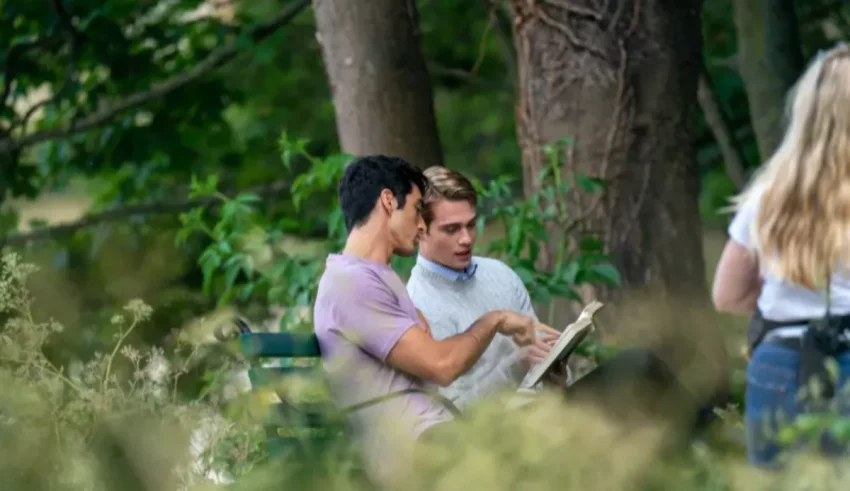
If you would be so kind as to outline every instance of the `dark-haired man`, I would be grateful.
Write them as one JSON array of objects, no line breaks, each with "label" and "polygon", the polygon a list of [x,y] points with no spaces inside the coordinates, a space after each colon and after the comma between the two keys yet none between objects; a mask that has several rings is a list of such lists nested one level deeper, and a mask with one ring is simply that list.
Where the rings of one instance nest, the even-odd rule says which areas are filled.
[{"label": "dark-haired man", "polygon": [[376,482],[394,487],[400,485],[411,469],[417,439],[429,428],[452,419],[452,414],[438,402],[424,393],[410,392],[432,385],[447,386],[472,366],[497,334],[506,336],[519,345],[533,344],[536,331],[558,333],[529,317],[507,310],[495,310],[482,315],[465,332],[437,341],[431,336],[426,321],[419,315],[402,281],[389,265],[392,255],[409,256],[415,254],[422,222],[421,209],[426,180],[420,171],[402,159],[378,155],[358,158],[347,166],[338,188],[340,204],[349,235],[342,253],[329,255],[319,286],[314,309],[314,323],[333,397],[339,406],[345,407],[390,394],[402,395],[352,413],[348,422],[362,450],[367,471]]}]

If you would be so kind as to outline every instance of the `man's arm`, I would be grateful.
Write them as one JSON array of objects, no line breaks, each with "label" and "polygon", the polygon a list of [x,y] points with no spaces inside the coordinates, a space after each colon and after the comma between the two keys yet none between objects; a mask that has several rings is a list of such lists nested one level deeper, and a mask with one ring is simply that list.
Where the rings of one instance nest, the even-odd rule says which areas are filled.
[{"label": "man's arm", "polygon": [[369,275],[347,278],[344,298],[352,301],[342,302],[333,309],[340,334],[368,353],[395,368],[422,379],[445,386],[451,383],[461,374],[468,370],[479,358],[497,332],[511,336],[517,345],[526,345],[534,342],[536,322],[532,319],[507,310],[491,312],[483,316],[464,333],[444,340],[436,341],[427,330],[427,322],[418,312],[413,315],[399,304],[399,296],[407,293],[393,291],[380,277]]},{"label": "man's arm", "polygon": [[[530,369],[545,357],[551,348],[551,343],[545,344],[542,339],[538,337],[538,347],[533,345],[522,347],[518,350],[517,356],[507,360],[505,371],[518,384],[522,383]],[[510,282],[514,291],[515,304],[512,308],[538,322],[539,318],[536,313],[528,290],[518,274],[506,264],[502,263],[511,280]],[[557,340],[558,334],[548,330],[551,339]]]},{"label": "man's arm", "polygon": [[435,340],[422,328],[408,329],[390,351],[386,362],[395,368],[425,380],[430,381],[444,387],[449,385],[472,366],[480,357],[494,337],[509,320],[510,313],[503,311],[493,311],[483,316],[465,332],[439,341]]},{"label": "man's arm", "polygon": [[419,326],[424,329],[427,333],[433,337],[431,330],[430,325],[422,312],[417,308],[416,310],[419,320]]}]

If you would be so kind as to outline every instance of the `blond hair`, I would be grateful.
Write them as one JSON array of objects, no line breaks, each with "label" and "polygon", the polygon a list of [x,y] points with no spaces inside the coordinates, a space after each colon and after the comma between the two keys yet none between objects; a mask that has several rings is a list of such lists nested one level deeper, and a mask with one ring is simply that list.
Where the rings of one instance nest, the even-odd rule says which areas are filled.
[{"label": "blond hair", "polygon": [[811,289],[824,286],[836,269],[847,265],[850,258],[850,47],[840,46],[829,51],[815,60],[798,81],[789,98],[788,126],[780,146],[757,174],[747,189],[733,199],[734,209],[739,210],[751,199],[760,199],[757,215],[752,225],[751,232],[763,269],[781,279]]},{"label": "blond hair", "polygon": [[422,214],[427,227],[434,218],[431,204],[438,200],[459,201],[466,201],[474,207],[477,205],[477,193],[471,181],[460,173],[442,166],[433,166],[425,169],[424,174],[429,183],[423,201],[424,206]]}]

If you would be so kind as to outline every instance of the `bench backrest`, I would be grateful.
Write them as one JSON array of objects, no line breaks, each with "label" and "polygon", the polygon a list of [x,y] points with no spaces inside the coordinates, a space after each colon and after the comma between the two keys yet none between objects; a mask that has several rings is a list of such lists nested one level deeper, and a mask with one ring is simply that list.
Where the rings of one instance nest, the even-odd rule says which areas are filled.
[{"label": "bench backrest", "polygon": [[[301,453],[309,451],[314,445],[339,435],[343,429],[340,421],[332,417],[334,409],[330,402],[301,402],[293,400],[284,388],[291,376],[304,376],[308,381],[319,373],[321,353],[315,334],[290,332],[272,333],[254,333],[241,321],[236,321],[240,328],[239,340],[242,353],[249,360],[250,366],[248,373],[253,392],[275,393],[282,402],[269,404],[267,416],[263,422],[271,456],[294,451]],[[281,366],[263,366],[263,362],[272,359],[279,360]]]},{"label": "bench backrest", "polygon": [[[344,408],[336,408],[330,400],[318,403],[301,403],[291,400],[286,393],[273,389],[289,376],[307,375],[307,377],[320,375],[321,353],[317,337],[311,333],[282,332],[278,333],[253,333],[243,321],[236,319],[240,332],[239,338],[241,350],[250,363],[249,376],[253,391],[274,391],[283,402],[271,404],[265,426],[270,453],[278,455],[286,451],[303,451],[322,446],[312,444],[333,441],[344,436],[345,429],[342,418],[344,414],[416,392],[428,394],[458,418],[463,416],[451,401],[441,394],[422,388],[412,388],[394,392]],[[282,365],[275,367],[262,366],[263,359],[279,359]],[[313,363],[302,363],[306,360]]]}]

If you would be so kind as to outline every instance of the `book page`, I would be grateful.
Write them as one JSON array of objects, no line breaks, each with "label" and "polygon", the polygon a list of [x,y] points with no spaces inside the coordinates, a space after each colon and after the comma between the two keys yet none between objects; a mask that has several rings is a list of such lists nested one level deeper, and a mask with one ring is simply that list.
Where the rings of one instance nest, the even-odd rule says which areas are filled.
[{"label": "book page", "polygon": [[537,385],[556,362],[568,356],[589,333],[593,331],[593,315],[604,306],[601,302],[595,301],[585,307],[582,311],[577,320],[565,328],[555,345],[544,360],[532,368],[525,378],[522,387],[524,389],[528,389]]}]

